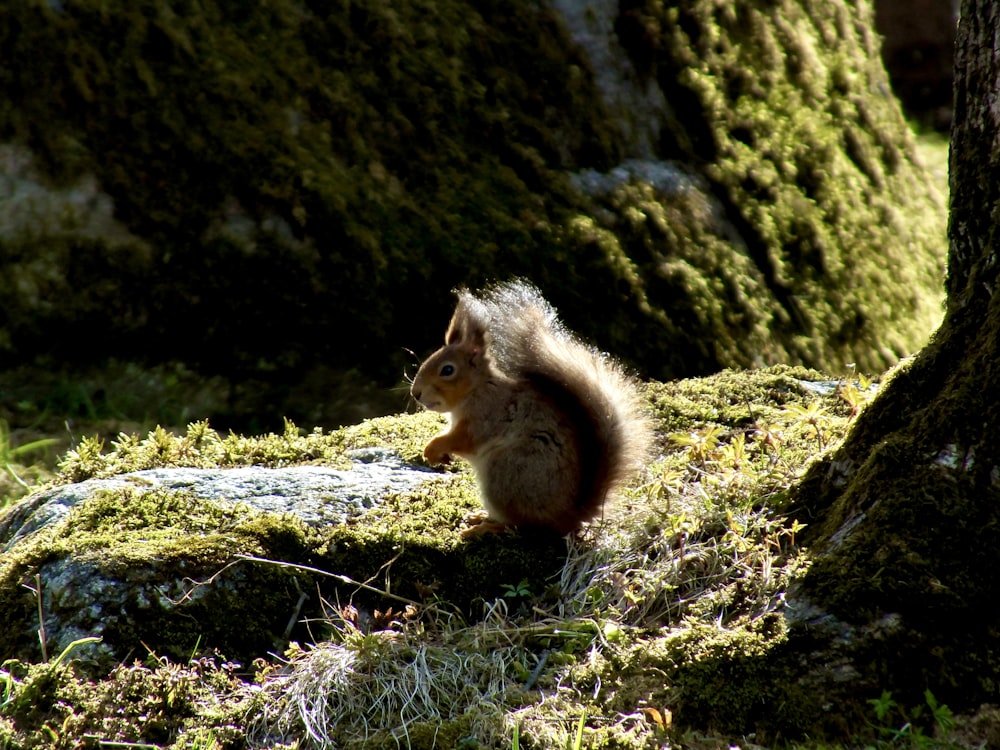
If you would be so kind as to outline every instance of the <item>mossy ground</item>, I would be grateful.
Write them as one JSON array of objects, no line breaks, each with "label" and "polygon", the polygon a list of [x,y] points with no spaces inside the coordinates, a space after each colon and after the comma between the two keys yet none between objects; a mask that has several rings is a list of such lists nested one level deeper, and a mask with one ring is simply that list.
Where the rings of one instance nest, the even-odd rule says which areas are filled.
[{"label": "mossy ground", "polygon": [[[791,680],[781,602],[790,581],[808,568],[808,556],[797,545],[803,530],[772,510],[807,464],[837,444],[872,391],[857,379],[823,380],[816,372],[781,368],[648,387],[649,401],[658,423],[662,456],[603,520],[571,545],[510,534],[463,542],[458,536],[464,514],[478,505],[473,481],[466,470],[455,471],[423,493],[390,498],[361,523],[310,531],[291,521],[254,516],[157,494],[100,495],[80,509],[72,525],[41,544],[36,554],[89,554],[87,540],[114,527],[142,528],[147,549],[182,555],[190,528],[224,526],[249,542],[244,552],[330,571],[351,579],[312,579],[322,593],[322,609],[303,632],[306,640],[277,662],[261,649],[256,671],[198,651],[227,641],[202,626],[203,640],[180,638],[186,649],[167,658],[156,646],[176,640],[177,632],[147,632],[136,648],[140,658],[96,674],[83,646],[57,665],[22,659],[6,662],[0,675],[0,742],[6,748],[87,746],[82,737],[174,747],[244,747],[248,743],[293,743],[309,729],[351,748],[367,735],[369,747],[509,747],[516,731],[521,748],[560,747],[582,726],[585,747],[646,748],[680,745],[703,747],[756,730],[760,739],[802,736],[825,712]],[[157,431],[144,439],[124,436],[106,452],[87,442],[66,457],[56,482],[155,465],[332,462],[346,449],[386,443],[410,455],[441,426],[437,416],[423,414],[378,420],[329,434],[295,430],[260,438],[220,437],[200,423],[179,434]],[[281,591],[290,575],[306,576],[308,570],[263,563],[262,593]],[[313,704],[289,700],[290,696],[349,702],[356,711],[334,723]],[[405,737],[397,724],[378,724],[371,713],[397,699],[406,707]],[[142,569],[142,544],[96,551],[136,570]],[[218,631],[246,627],[248,615],[226,605],[213,613]],[[421,715],[413,697],[430,690],[434,713]],[[786,707],[780,720],[761,712],[778,702]],[[863,721],[843,729],[860,737],[867,728]]]}]

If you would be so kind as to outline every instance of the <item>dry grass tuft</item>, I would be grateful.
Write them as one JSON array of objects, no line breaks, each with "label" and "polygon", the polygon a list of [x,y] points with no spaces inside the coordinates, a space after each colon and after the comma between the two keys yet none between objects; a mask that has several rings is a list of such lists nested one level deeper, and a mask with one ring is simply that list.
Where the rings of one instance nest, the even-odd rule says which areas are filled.
[{"label": "dry grass tuft", "polygon": [[416,725],[461,721],[466,731],[484,743],[499,740],[510,695],[518,692],[515,679],[520,670],[513,668],[531,655],[515,643],[517,632],[509,627],[503,602],[497,602],[486,619],[475,626],[431,634],[419,625],[392,624],[398,628],[363,633],[349,620],[339,619],[334,640],[304,649],[295,647],[287,652],[285,664],[264,680],[262,708],[251,735],[254,746],[266,746],[275,741],[305,737],[309,743],[318,747],[338,746],[342,743],[362,743],[384,734],[404,747],[411,747],[410,728]]}]

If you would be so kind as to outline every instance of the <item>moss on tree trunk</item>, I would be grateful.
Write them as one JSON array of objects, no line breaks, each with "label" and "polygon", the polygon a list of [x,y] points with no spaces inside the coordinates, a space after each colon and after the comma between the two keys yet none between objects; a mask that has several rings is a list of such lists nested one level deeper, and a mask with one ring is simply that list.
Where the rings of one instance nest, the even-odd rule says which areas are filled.
[{"label": "moss on tree trunk", "polygon": [[[817,554],[813,567],[789,600],[800,648],[811,650],[811,671],[824,670],[829,679],[814,684],[838,705],[858,707],[888,689],[901,704],[918,705],[925,689],[957,709],[968,709],[995,698],[1000,669],[1000,640],[996,628],[996,603],[1000,598],[1000,579],[994,574],[1000,558],[1000,432],[1000,298],[995,296],[1000,232],[995,210],[1000,201],[1000,111],[996,109],[1000,7],[986,0],[965,0],[959,30],[955,119],[952,132],[950,244],[947,317],[930,345],[898,372],[837,453],[813,467],[797,492],[790,510],[808,525],[805,540]],[[837,663],[844,681],[834,680]]]}]

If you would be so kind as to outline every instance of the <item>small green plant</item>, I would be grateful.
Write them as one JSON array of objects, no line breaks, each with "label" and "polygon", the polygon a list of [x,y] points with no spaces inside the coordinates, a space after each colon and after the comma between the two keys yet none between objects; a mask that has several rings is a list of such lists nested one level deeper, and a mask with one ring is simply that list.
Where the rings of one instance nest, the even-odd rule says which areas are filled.
[{"label": "small green plant", "polygon": [[687,452],[691,460],[700,465],[704,465],[718,457],[716,451],[726,430],[722,427],[717,425],[709,425],[693,431],[671,433],[668,437],[672,443]]},{"label": "small green plant", "polygon": [[[218,750],[222,747],[211,728],[204,728],[192,733],[192,736],[186,738],[188,747],[192,750]],[[152,744],[147,747],[157,747]]]},{"label": "small green plant", "polygon": [[924,694],[926,703],[930,711],[934,723],[943,732],[947,732],[954,728],[955,722],[952,712],[947,705],[938,703],[931,691],[927,689]]},{"label": "small green plant", "polygon": [[503,597],[508,599],[529,598],[531,593],[528,580],[524,579],[515,585],[511,584],[505,584],[501,586],[504,590]]},{"label": "small green plant", "polygon": [[808,437],[815,438],[819,451],[825,449],[828,443],[828,429],[830,420],[826,410],[818,400],[805,405],[791,404],[785,407],[785,413],[792,419],[792,423],[803,427]]},{"label": "small green plant", "polygon": [[942,733],[946,733],[954,727],[955,723],[952,712],[947,705],[939,703],[929,688],[924,693],[925,703],[907,710],[894,700],[890,691],[883,691],[879,698],[867,700],[874,710],[877,722],[876,726],[882,738],[876,744],[876,748],[914,747],[920,750],[929,750],[942,744],[926,733],[926,725],[936,726]]},{"label": "small green plant", "polygon": [[82,637],[71,642],[60,654],[51,665],[52,669],[56,669],[65,662],[71,653],[77,648],[102,642],[102,637]]},{"label": "small green plant", "polygon": [[897,707],[896,701],[892,699],[892,692],[884,690],[878,699],[869,699],[868,702],[873,708],[879,723],[884,723],[892,710]]},{"label": "small green plant", "polygon": [[856,381],[846,378],[839,383],[837,389],[837,394],[850,408],[850,418],[854,419],[874,397],[878,389],[870,378],[859,374]]},{"label": "small green plant", "polygon": [[13,698],[15,682],[13,677],[9,671],[5,670],[0,670],[0,711],[2,711],[8,704],[12,702]]}]

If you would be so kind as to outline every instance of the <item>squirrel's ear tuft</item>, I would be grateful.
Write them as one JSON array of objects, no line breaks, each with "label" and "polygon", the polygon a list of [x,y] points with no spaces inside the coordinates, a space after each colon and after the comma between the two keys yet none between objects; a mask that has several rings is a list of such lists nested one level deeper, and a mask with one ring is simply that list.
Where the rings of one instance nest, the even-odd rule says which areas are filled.
[{"label": "squirrel's ear tuft", "polygon": [[445,334],[445,344],[449,346],[455,345],[461,343],[466,337],[466,330],[469,320],[463,309],[462,301],[460,301],[453,315]]},{"label": "squirrel's ear tuft", "polygon": [[457,321],[453,320],[446,333],[445,340],[445,344],[449,346],[457,344],[463,340],[464,336],[461,326],[457,324]]},{"label": "squirrel's ear tuft", "polygon": [[488,317],[482,303],[466,290],[459,290],[458,295],[458,302],[445,336],[445,345],[464,345],[484,348],[486,338]]}]

